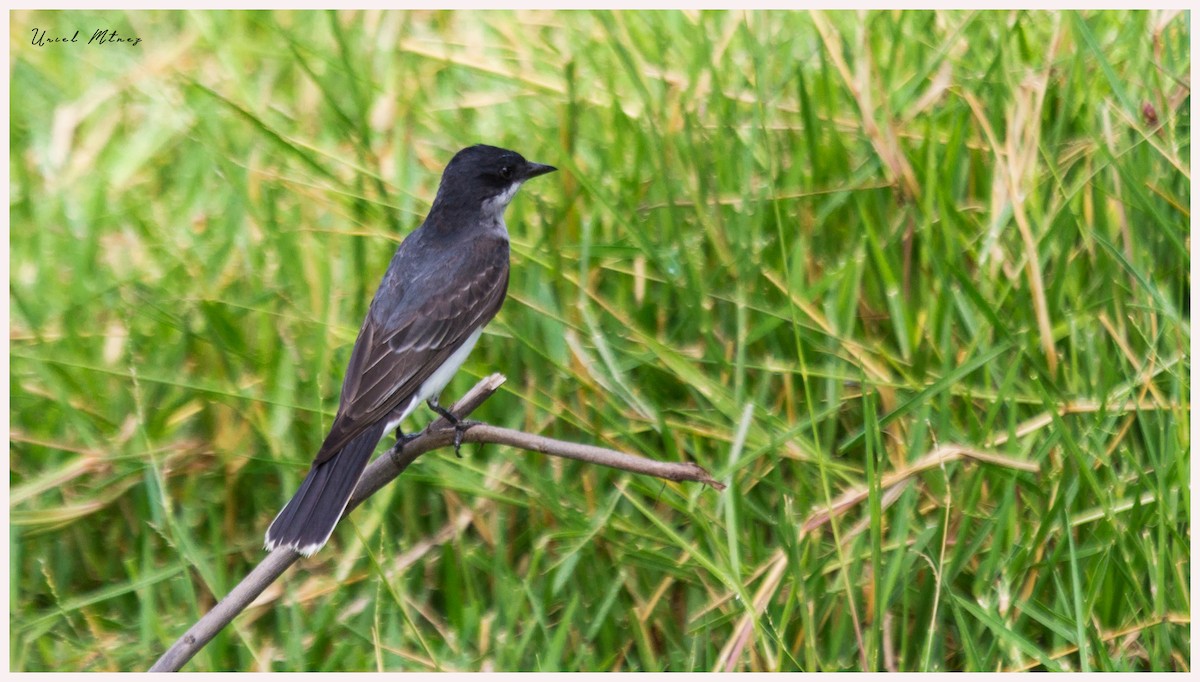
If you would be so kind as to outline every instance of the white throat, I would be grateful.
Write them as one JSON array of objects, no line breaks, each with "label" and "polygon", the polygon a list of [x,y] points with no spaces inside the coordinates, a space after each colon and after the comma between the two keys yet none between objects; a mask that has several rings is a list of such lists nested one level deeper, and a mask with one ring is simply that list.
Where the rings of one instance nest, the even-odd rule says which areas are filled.
[{"label": "white throat", "polygon": [[482,208],[485,213],[493,215],[497,221],[503,222],[503,212],[515,196],[522,183],[516,182],[499,194],[483,201]]}]

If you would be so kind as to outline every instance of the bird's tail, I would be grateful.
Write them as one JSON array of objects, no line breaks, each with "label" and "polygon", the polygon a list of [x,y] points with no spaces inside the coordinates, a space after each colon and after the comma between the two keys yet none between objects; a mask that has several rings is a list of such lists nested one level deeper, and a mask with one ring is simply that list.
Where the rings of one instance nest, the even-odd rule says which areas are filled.
[{"label": "bird's tail", "polygon": [[290,547],[307,557],[325,544],[341,516],[375,447],[384,434],[386,424],[382,422],[369,428],[352,440],[336,455],[313,466],[293,497],[276,517],[266,532],[265,541],[267,550],[273,550],[277,547]]}]

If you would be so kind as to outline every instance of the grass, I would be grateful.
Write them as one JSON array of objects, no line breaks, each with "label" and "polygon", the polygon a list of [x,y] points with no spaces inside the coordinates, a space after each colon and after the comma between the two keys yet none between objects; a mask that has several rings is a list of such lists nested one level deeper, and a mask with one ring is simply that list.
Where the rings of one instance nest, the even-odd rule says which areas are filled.
[{"label": "grass", "polygon": [[[486,140],[563,169],[526,187],[508,211],[514,262],[508,302],[446,394],[450,399],[493,370],[509,382],[476,416],[501,425],[707,467],[728,489],[675,484],[492,446],[428,455],[341,525],[327,548],[299,565],[189,663],[188,670],[1190,670],[1190,37],[1188,12],[731,13],[727,12],[20,12],[11,14],[10,665],[13,670],[142,670],[260,559],[263,529],[299,483],[331,420],[351,342],[394,246],[425,214],[443,165],[460,146]],[[29,44],[34,26],[53,36],[111,26],[141,45]]]}]

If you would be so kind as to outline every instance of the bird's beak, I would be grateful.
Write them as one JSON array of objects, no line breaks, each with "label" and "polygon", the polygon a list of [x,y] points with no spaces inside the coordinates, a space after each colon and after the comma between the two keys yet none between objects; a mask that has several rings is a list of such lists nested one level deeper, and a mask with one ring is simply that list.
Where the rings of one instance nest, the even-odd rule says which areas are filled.
[{"label": "bird's beak", "polygon": [[526,162],[525,175],[527,179],[553,172],[557,170],[557,168],[549,165],[532,162]]}]

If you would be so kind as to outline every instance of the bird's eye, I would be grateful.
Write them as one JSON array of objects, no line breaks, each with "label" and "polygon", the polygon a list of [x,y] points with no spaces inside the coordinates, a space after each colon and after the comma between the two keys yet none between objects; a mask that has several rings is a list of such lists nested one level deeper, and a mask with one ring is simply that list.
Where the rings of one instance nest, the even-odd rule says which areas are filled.
[{"label": "bird's eye", "polygon": [[500,177],[507,180],[511,178],[513,174],[513,167],[505,165],[501,168],[499,172]]}]

